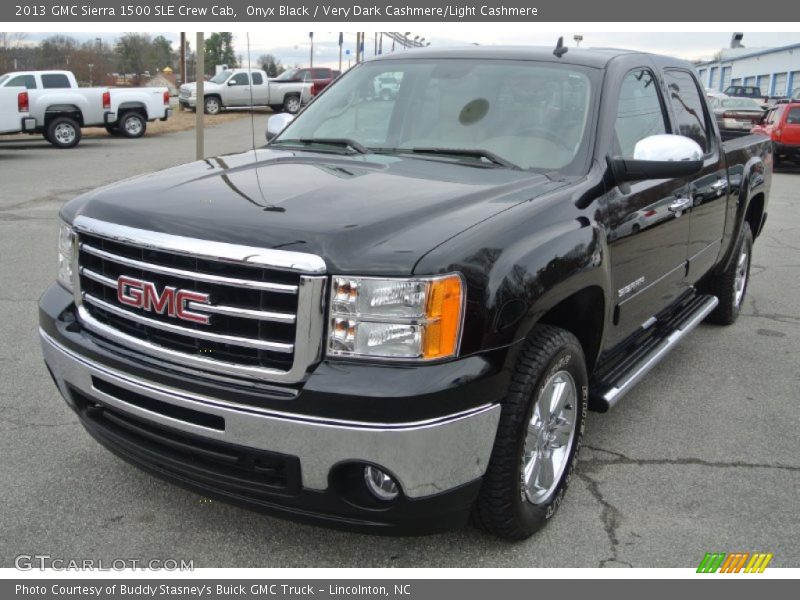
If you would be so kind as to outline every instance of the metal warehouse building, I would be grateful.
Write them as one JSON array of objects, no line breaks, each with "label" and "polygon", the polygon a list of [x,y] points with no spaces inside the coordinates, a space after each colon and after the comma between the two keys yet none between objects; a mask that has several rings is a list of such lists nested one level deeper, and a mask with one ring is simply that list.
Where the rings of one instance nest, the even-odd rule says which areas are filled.
[{"label": "metal warehouse building", "polygon": [[758,85],[764,95],[777,96],[790,95],[793,90],[800,88],[800,43],[781,47],[765,49],[743,48],[743,47],[723,49],[717,59],[697,63],[696,67],[701,81],[707,88],[722,91],[730,85]]}]

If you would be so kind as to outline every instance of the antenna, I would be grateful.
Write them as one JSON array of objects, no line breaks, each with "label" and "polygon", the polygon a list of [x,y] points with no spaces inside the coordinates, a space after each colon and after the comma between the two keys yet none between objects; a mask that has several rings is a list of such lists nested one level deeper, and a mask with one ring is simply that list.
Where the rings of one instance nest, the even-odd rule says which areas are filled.
[{"label": "antenna", "polygon": [[568,52],[568,48],[563,44],[563,36],[559,36],[556,47],[553,51],[553,53],[556,57],[560,58]]}]

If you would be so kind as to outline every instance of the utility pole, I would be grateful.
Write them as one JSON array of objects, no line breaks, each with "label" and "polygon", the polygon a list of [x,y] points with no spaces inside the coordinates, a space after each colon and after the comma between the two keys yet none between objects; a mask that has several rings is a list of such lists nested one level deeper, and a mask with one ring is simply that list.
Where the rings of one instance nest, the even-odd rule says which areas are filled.
[{"label": "utility pole", "polygon": [[376,56],[378,53],[378,34],[376,31],[374,34],[374,51],[373,55]]},{"label": "utility pole", "polygon": [[381,54],[383,53],[382,48],[383,32],[380,32],[379,35],[379,40],[378,53]]},{"label": "utility pole", "polygon": [[[179,73],[180,79],[180,85],[186,84],[186,36],[185,32],[181,32],[180,35]],[[181,103],[177,103],[180,110],[183,110],[183,106]]]},{"label": "utility pole", "polygon": [[342,59],[343,37],[343,32],[339,32],[339,71],[341,74],[342,70]]},{"label": "utility pole", "polygon": [[310,46],[310,53],[309,68],[313,68],[314,51],[313,32],[309,32]]},{"label": "utility pole", "polygon": [[196,120],[196,159],[201,160],[205,158],[204,145],[204,108],[205,104],[204,97],[204,32],[197,32],[196,37]]},{"label": "utility pole", "polygon": [[356,36],[357,34],[356,43],[356,58],[355,60],[357,65],[360,61],[361,39],[361,33],[357,31]]}]

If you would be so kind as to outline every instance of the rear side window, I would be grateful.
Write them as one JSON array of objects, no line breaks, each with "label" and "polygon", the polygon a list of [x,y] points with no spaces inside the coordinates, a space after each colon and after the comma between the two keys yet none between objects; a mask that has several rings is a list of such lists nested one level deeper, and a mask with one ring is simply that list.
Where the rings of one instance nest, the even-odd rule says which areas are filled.
[{"label": "rear side window", "polygon": [[790,109],[786,120],[787,124],[798,125],[800,124],[800,107],[795,107]]},{"label": "rear side window", "polygon": [[330,69],[320,68],[318,69],[313,69],[313,77],[316,79],[326,79],[330,77]]},{"label": "rear side window", "polygon": [[8,82],[7,87],[24,87],[27,89],[36,89],[37,87],[36,81],[34,75],[20,75],[13,78]]},{"label": "rear side window", "polygon": [[666,133],[667,130],[657,84],[652,72],[647,69],[637,69],[628,73],[622,84],[618,104],[615,128],[620,156],[627,158],[632,158],[636,143],[649,136]]},{"label": "rear side window", "polygon": [[66,88],[70,88],[70,83],[68,77],[63,74],[44,74],[41,76],[43,88],[47,89]]},{"label": "rear side window", "polygon": [[677,126],[677,133],[696,141],[707,154],[710,150],[711,146],[708,133],[709,129],[703,101],[694,79],[688,71],[670,69],[665,71],[665,78],[669,99]]},{"label": "rear side window", "polygon": [[255,72],[253,73],[252,74],[252,79],[253,85],[261,85],[263,82],[263,77],[261,73]]}]

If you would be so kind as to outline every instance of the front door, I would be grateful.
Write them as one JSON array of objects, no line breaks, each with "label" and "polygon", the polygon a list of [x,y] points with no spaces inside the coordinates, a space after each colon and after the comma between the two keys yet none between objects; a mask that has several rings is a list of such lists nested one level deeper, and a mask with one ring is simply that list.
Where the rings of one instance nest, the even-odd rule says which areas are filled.
[{"label": "front door", "polygon": [[[609,342],[612,346],[631,335],[679,297],[688,287],[686,276],[687,249],[689,237],[689,219],[687,213],[692,205],[688,183],[682,180],[644,180],[615,187],[607,197],[608,234],[614,301],[613,327],[609,330]],[[622,83],[618,100],[615,129],[616,145],[615,153],[625,158],[632,158],[636,143],[649,136],[671,132],[659,84],[649,66],[629,70]]]}]

